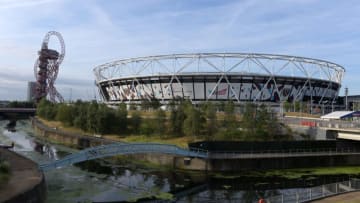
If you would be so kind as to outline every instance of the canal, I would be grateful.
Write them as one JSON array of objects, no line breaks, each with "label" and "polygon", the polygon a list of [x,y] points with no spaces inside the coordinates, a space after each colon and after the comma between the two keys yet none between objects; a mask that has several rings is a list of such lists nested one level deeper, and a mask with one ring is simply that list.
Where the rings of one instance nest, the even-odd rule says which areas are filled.
[{"label": "canal", "polygon": [[[98,160],[66,167],[46,172],[45,175],[47,186],[47,202],[51,203],[62,202],[122,202],[139,200],[144,200],[149,197],[155,197],[165,199],[171,197],[176,197],[179,202],[189,203],[192,202],[255,202],[261,197],[267,197],[282,194],[290,194],[308,187],[325,183],[340,181],[345,177],[322,177],[305,179],[287,180],[279,178],[270,177],[266,178],[242,177],[241,174],[207,174],[203,172],[181,172],[169,170],[152,169],[140,168],[136,165],[129,164],[113,165],[103,160]],[[61,158],[68,154],[76,152],[77,150],[61,145],[54,144],[38,138],[34,135],[30,121],[26,120],[17,121],[16,131],[12,132],[4,129],[8,121],[0,121],[0,143],[6,144],[15,143],[14,151],[23,155],[39,163],[47,162]]]}]

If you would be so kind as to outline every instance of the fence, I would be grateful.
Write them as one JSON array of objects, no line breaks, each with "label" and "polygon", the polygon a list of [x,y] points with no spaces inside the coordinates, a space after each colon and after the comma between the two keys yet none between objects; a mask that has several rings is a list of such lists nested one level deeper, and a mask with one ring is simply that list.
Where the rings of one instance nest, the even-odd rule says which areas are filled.
[{"label": "fence", "polygon": [[281,121],[288,125],[290,124],[297,125],[313,127],[332,128],[339,128],[343,129],[354,128],[360,128],[360,121],[358,120],[353,121],[347,120],[328,120],[314,119],[302,118],[290,117],[286,117]]},{"label": "fence", "polygon": [[279,195],[266,198],[266,202],[269,203],[298,203],[307,202],[322,198],[349,192],[356,191],[360,190],[360,179],[350,179],[352,180],[335,183],[334,183],[318,186],[307,188],[300,190],[295,191],[297,192],[291,192],[284,194]]},{"label": "fence", "polygon": [[214,151],[207,154],[210,159],[242,159],[265,158],[288,157],[300,157],[319,156],[323,156],[346,155],[356,155],[360,154],[360,148],[319,148],[317,149],[304,149],[282,150],[274,150],[252,151],[238,151],[240,152],[235,151],[231,152]]}]

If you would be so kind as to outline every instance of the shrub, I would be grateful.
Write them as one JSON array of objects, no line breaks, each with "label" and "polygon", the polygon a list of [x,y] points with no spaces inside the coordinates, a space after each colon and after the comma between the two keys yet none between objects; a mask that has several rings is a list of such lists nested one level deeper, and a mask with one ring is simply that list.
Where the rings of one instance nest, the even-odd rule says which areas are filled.
[{"label": "shrub", "polygon": [[8,162],[6,161],[0,160],[0,173],[9,173],[10,171],[10,166]]}]

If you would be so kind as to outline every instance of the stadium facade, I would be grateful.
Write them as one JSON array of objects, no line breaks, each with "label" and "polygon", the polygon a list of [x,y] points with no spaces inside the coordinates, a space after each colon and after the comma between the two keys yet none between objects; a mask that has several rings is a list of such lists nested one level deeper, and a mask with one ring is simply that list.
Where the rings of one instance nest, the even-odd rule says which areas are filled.
[{"label": "stadium facade", "polygon": [[126,103],[135,103],[145,100],[159,99],[163,104],[177,98],[186,98],[195,103],[206,101],[217,101],[232,100],[239,103],[244,102],[268,102],[276,104],[286,101],[292,102],[297,101],[318,104],[334,102],[338,95],[345,70],[342,66],[328,61],[309,58],[283,55],[247,53],[196,53],[194,54],[182,54],[164,55],[143,57],[119,60],[100,65],[94,68],[95,82],[104,101],[109,104]]}]

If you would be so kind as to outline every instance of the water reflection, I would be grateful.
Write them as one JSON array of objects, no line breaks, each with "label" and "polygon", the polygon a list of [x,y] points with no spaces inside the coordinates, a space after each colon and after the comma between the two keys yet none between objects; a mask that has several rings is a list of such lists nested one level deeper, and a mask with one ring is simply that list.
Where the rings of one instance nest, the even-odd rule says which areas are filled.
[{"label": "water reflection", "polygon": [[[285,193],[290,193],[307,187],[346,180],[350,177],[346,176],[330,176],[312,177],[290,180],[277,177],[260,178],[256,177],[240,176],[237,174],[221,174],[225,177],[208,174],[201,172],[188,172],[164,171],[145,169],[140,169],[135,166],[116,166],[111,164],[106,160],[98,160],[94,161],[88,161],[59,169],[50,171],[45,173],[48,192],[48,202],[121,202],[139,199],[144,201],[151,199],[146,197],[163,196],[170,193],[180,202],[186,203],[193,202],[255,202],[261,197],[267,197]],[[0,143],[5,144],[15,143],[15,148],[14,150],[40,163],[58,159],[77,151],[60,145],[55,145],[34,137],[29,121],[17,121],[17,132],[10,132],[4,129],[6,125],[6,121],[0,121],[0,127],[2,127],[0,133]]]}]

